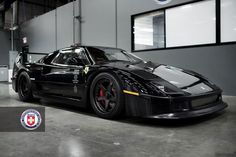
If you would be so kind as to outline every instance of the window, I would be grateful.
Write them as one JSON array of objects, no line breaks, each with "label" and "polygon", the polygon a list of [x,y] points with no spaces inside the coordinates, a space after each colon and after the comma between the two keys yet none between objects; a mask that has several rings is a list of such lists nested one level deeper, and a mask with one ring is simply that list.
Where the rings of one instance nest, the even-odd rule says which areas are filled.
[{"label": "window", "polygon": [[231,42],[236,41],[236,0],[221,0],[221,41],[224,42]]},{"label": "window", "polygon": [[216,42],[216,13],[215,0],[205,0],[207,1],[203,1],[172,8],[166,10],[166,47],[188,46],[192,45],[211,44]]},{"label": "window", "polygon": [[85,53],[85,50],[82,48],[78,48],[80,49],[70,50],[64,50],[60,51],[60,53],[56,56],[52,62],[53,64],[68,65],[72,65],[79,66],[88,65],[89,63],[89,62]]},{"label": "window", "polygon": [[236,42],[236,0],[200,0],[193,2],[187,2],[183,4],[178,5],[164,8],[149,12],[132,15],[132,51],[141,51],[157,49],[173,48],[182,47],[189,47],[211,45],[218,45],[231,42]]},{"label": "window", "polygon": [[149,49],[158,48],[164,48],[164,11],[159,11],[145,15],[142,15],[135,17],[134,24],[134,36],[135,50]]}]

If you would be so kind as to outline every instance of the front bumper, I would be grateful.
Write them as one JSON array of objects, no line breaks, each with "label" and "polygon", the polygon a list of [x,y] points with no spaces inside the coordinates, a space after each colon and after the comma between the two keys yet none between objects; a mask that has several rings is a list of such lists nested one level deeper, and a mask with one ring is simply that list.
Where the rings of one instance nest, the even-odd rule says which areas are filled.
[{"label": "front bumper", "polygon": [[183,112],[170,113],[155,115],[147,116],[147,118],[165,119],[182,119],[198,117],[212,114],[218,112],[219,112],[225,109],[228,105],[226,103],[222,102],[218,103],[211,107],[198,110],[189,111]]},{"label": "front bumper", "polygon": [[[227,107],[228,105],[224,102],[222,100],[220,91],[210,93],[196,96],[170,97],[159,97],[147,95],[134,96],[130,95],[126,95],[126,111],[127,115],[150,118],[165,119],[182,119],[189,118],[198,117],[215,113],[221,111]],[[194,102],[196,105],[196,101],[202,103],[202,101],[206,101],[208,97],[209,98],[213,97],[217,98],[213,101],[209,102],[203,104],[198,106],[194,106]]]}]

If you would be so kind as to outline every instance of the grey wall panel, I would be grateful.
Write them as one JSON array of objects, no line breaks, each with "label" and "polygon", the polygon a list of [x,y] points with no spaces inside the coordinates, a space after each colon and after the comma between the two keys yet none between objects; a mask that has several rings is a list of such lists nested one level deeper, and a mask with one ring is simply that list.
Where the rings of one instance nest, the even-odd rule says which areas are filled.
[{"label": "grey wall panel", "polygon": [[22,25],[22,29],[21,31],[23,36],[27,37],[28,41],[29,49],[29,51],[34,52],[51,52],[55,50],[56,50],[56,34],[55,27],[56,23],[55,18],[55,11],[51,11],[47,13],[31,20],[27,22]]},{"label": "grey wall panel", "polygon": [[2,31],[0,29],[0,65],[8,65],[9,63],[9,58],[10,42],[10,32]]},{"label": "grey wall panel", "polygon": [[[236,45],[225,45],[223,46],[218,46],[204,47],[194,48],[178,49],[155,51],[147,51],[135,53],[137,55],[147,60],[151,60],[157,62],[168,64],[188,69],[194,70],[204,75],[214,82],[222,88],[225,94],[230,95],[236,95],[236,69],[235,71],[236,63],[235,61],[236,57],[235,49],[236,51]],[[131,15],[160,8],[167,6],[157,5],[153,0],[142,1],[144,0],[118,0],[118,26],[118,47],[131,51]],[[191,0],[175,0],[167,5],[173,5],[190,1]]]},{"label": "grey wall panel", "polygon": [[69,3],[69,4],[62,6],[56,9],[57,15],[56,13],[57,21],[56,19],[57,23],[57,49],[58,49],[70,46],[71,45],[74,43],[73,40],[73,3]]},{"label": "grey wall panel", "polygon": [[115,0],[82,0],[82,43],[88,45],[114,46],[112,47],[116,46],[116,39],[115,34],[116,30],[115,15]]}]

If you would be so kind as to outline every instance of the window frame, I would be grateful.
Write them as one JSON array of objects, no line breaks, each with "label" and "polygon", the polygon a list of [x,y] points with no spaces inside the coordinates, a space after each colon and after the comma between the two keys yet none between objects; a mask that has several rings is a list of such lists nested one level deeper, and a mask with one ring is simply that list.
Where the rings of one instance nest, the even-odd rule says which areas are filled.
[{"label": "window frame", "polygon": [[[224,41],[222,40],[222,36],[220,36],[220,42],[223,44],[236,44],[236,40],[234,41]],[[220,2],[219,7],[220,12],[218,16],[219,16],[221,22],[222,15],[221,12],[222,14],[221,8],[221,4],[222,0],[218,0],[220,1],[219,4]],[[221,27],[222,29],[222,24],[220,21],[219,25],[220,29],[219,27],[221,33],[222,30]]]},{"label": "window frame", "polygon": [[135,50],[135,43],[134,39],[135,36],[133,32],[135,31],[134,26],[135,22],[135,18],[138,16],[160,11],[164,11],[164,15],[166,16],[166,10],[169,9],[186,5],[190,4],[199,3],[197,2],[207,1],[205,0],[193,0],[191,1],[175,5],[165,7],[157,9],[144,12],[136,14],[131,15],[131,51],[134,52],[142,52],[146,51],[163,50],[173,49],[192,48],[199,47],[214,46],[227,45],[232,44],[236,44],[236,41],[226,42],[222,42],[221,39],[221,0],[215,0],[215,7],[216,5],[215,12],[216,20],[215,24],[216,32],[216,38],[215,43],[206,44],[192,45],[182,46],[166,47],[166,17],[164,17],[165,22],[164,23],[164,31],[165,35],[164,39],[165,43],[164,44],[164,48],[157,48],[147,49]]},{"label": "window frame", "polygon": [[[73,65],[63,64],[55,63],[54,60],[61,54],[63,50],[60,50],[57,55],[53,58],[50,64],[53,65],[65,67],[81,67],[81,65]],[[90,61],[88,56],[86,52],[86,49],[83,47],[79,47],[75,49],[83,49],[84,51],[85,56],[89,64],[82,65],[85,66],[91,65],[91,61]],[[73,49],[70,50],[73,51]],[[72,52],[75,53],[77,52]]]},{"label": "window frame", "polygon": [[[146,14],[147,16],[152,13],[157,12],[163,12],[164,18],[164,38],[163,36],[164,40],[164,42],[163,46],[165,47],[157,48],[149,48],[152,49],[162,49],[166,48],[166,9],[157,9],[159,10],[151,11],[147,12],[134,15],[132,21],[132,32],[133,38],[132,36],[133,42],[132,46],[133,46],[132,50],[136,49],[135,48],[135,42],[134,44],[135,40],[134,42],[135,38],[135,33],[134,35],[135,29],[134,30],[135,23],[135,18],[139,16],[145,15]],[[134,50],[137,51],[142,51],[142,49],[138,50]],[[146,50],[145,48],[144,50]]]}]

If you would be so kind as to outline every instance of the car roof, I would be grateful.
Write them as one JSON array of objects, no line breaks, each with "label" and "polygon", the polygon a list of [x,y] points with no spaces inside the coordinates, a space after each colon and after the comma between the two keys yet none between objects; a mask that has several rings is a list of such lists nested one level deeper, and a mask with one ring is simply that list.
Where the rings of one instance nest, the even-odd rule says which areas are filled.
[{"label": "car roof", "polygon": [[74,46],[66,47],[58,50],[60,51],[64,51],[74,49],[81,47],[87,48],[88,47],[92,48],[96,48],[107,49],[105,48],[112,49],[116,49],[121,50],[123,49],[113,47],[99,46],[93,46],[81,45],[78,45]]}]

